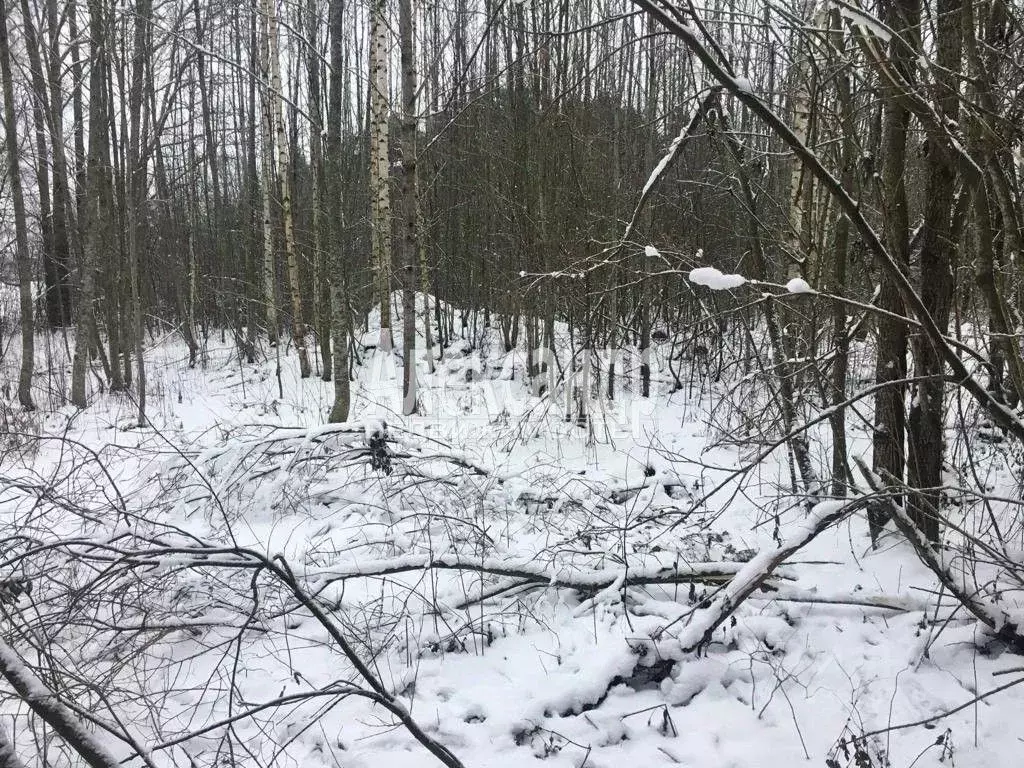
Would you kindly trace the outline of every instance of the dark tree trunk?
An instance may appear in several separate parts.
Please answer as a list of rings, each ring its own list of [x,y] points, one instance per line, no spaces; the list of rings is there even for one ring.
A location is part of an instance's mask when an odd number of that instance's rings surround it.
[[[31,390],[34,367],[34,311],[31,287],[32,275],[28,242],[27,220],[20,171],[16,109],[15,109],[10,50],[8,34],[6,0],[0,0],[0,78],[2,82],[3,102],[9,181],[15,221],[15,256],[19,288],[22,349],[18,386],[18,399],[23,408],[33,411],[34,407]]]
[[[940,530],[942,472],[944,455],[944,361],[940,351],[931,340],[919,334],[912,340],[916,377],[930,377],[915,384],[908,421],[908,484],[915,490],[910,495],[908,510],[912,519],[933,543],[938,541]],[[954,206],[958,173],[947,153],[937,146],[929,146],[927,169],[926,204],[922,235],[920,296],[924,305],[941,331],[948,329],[955,286],[958,233],[954,224]],[[958,77],[962,50],[961,21],[963,0],[938,0],[936,20],[936,100],[942,120],[954,124],[958,121],[960,100]]]
[[[876,394],[873,436],[873,470],[886,480],[904,481],[906,414],[905,408],[908,346],[906,324],[896,316],[880,315],[878,321],[875,382],[888,385]],[[887,213],[884,222],[884,235],[887,247],[902,270],[908,270],[910,253],[908,207],[905,183],[907,137],[911,114],[892,88],[884,90],[882,153],[882,172],[883,204]],[[911,44],[919,39],[920,0],[894,0],[886,6],[884,21]],[[888,53],[894,67],[909,84],[914,81],[914,51],[918,47],[893,44]],[[878,304],[881,309],[899,316],[904,314],[904,305],[895,281],[883,273]],[[869,531],[875,544],[888,517],[887,503],[870,505],[868,509]]]

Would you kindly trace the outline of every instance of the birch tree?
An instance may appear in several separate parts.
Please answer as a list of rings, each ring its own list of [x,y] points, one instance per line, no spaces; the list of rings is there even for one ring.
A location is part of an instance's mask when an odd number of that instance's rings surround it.
[[[330,320],[330,278],[327,271],[326,245],[324,235],[325,203],[325,173],[323,153],[324,133],[321,92],[321,57],[318,48],[318,21],[316,0],[307,0],[303,18],[307,26],[305,44],[310,123],[309,131],[312,197],[313,314],[321,356],[321,377],[323,381],[330,381],[332,376],[332,364]]]
[[[263,254],[262,271],[267,331],[270,344],[277,345],[279,340],[279,325],[276,302],[276,260],[272,208],[272,191],[276,185],[277,170],[273,148],[276,130],[276,111],[271,102],[271,54],[266,22],[270,15],[271,0],[260,0],[259,23],[255,26],[253,34],[254,40],[258,39],[260,54],[261,94],[262,119],[261,124],[261,179],[263,226]]]
[[[389,42],[387,8],[387,0],[373,0],[370,13],[369,69],[370,75],[370,153],[371,241],[371,258],[376,274],[376,290],[380,311],[380,333],[378,349],[389,354],[393,348],[390,302],[391,278],[391,250],[392,246],[391,225],[389,146]]]
[[[276,146],[278,154],[277,172],[280,191],[283,225],[283,232],[292,314],[292,334],[299,360],[301,378],[308,378],[311,373],[306,344],[306,331],[303,315],[303,308],[292,206],[291,171],[291,159],[286,135],[280,62],[278,24],[275,0],[263,0],[268,47],[269,67],[271,80],[267,97],[276,131]]]

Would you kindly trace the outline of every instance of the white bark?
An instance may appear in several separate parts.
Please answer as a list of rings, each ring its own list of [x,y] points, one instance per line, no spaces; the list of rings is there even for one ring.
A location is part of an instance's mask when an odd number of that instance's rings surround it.
[[[259,34],[261,59],[261,78],[263,89],[261,131],[262,146],[261,159],[263,218],[263,274],[265,307],[268,337],[271,344],[276,345],[278,341],[278,322],[275,297],[275,256],[273,248],[273,238],[271,204],[271,189],[275,179],[276,171],[272,148],[276,120],[270,102],[269,84],[270,74],[270,52],[268,36],[262,32]],[[261,0],[261,17],[266,20],[270,13],[270,0]],[[264,30],[264,25],[260,24],[260,29]]]
[[[391,265],[391,219],[388,146],[389,90],[387,6],[386,0],[374,0],[371,12],[371,37],[369,58],[370,82],[370,117],[371,147],[370,170],[372,247],[372,258],[376,271],[377,289],[380,308],[380,338],[377,349],[388,354],[393,350],[390,303]]]
[[[299,273],[294,231],[290,178],[291,168],[291,157],[285,127],[285,117],[283,104],[276,8],[273,0],[263,0],[267,33],[270,76],[270,85],[268,100],[275,125],[278,157],[278,178],[280,189],[284,234],[284,241],[292,314],[292,329],[293,339],[299,359],[301,378],[308,378],[311,372],[305,340],[306,335],[299,281]]]

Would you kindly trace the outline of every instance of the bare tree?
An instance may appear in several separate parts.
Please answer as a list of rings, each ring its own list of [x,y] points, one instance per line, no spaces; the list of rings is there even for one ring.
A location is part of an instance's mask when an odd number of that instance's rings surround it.
[[[22,345],[18,389],[18,399],[23,408],[33,411],[32,382],[35,362],[32,284],[32,273],[28,241],[28,231],[19,157],[20,153],[11,66],[11,53],[8,34],[8,14],[5,0],[0,0],[0,77],[3,93],[6,153],[15,221],[15,253],[19,289],[20,325]]]
[[[349,418],[350,392],[348,348],[351,332],[351,310],[348,293],[348,270],[344,253],[345,245],[343,194],[342,151],[341,137],[345,70],[343,50],[344,32],[344,0],[330,0],[329,7],[329,91],[327,117],[326,154],[327,183],[325,208],[328,216],[329,280],[331,304],[331,335],[333,343],[334,402],[329,415],[329,422],[344,422]]]
[[[905,311],[898,281],[883,272],[878,306],[890,314],[879,317],[875,380],[890,385],[880,390],[875,399],[873,443],[873,470],[881,475],[900,479],[904,478],[906,418],[905,410],[908,338],[906,325],[898,317]],[[897,86],[892,85],[883,90],[883,133],[880,162],[882,187],[881,194],[887,213],[884,222],[885,242],[901,271],[908,272],[910,260],[910,226],[906,185],[908,133],[911,113],[897,91]],[[899,0],[885,5],[885,22],[900,35],[891,40],[888,56],[893,65],[908,84],[914,83],[914,41],[919,39],[920,8],[918,0]],[[876,504],[869,508],[869,525],[872,538],[876,542],[886,517],[886,508]]]
[[[401,195],[403,236],[402,245],[403,341],[403,414],[408,415],[417,412],[416,329],[416,269],[420,254],[418,186],[417,179],[417,94],[414,21],[412,0],[399,0],[399,27],[402,107],[401,158]]]

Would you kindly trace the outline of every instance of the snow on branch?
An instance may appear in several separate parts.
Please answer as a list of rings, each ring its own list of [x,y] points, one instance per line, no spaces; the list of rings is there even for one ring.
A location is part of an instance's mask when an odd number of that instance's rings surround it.
[[[726,274],[714,267],[700,267],[690,270],[689,277],[690,282],[707,287],[713,290],[727,290],[740,287],[748,281],[746,277],[736,274]]]
[[[633,212],[620,241],[620,247],[629,241],[651,194],[661,178],[667,170],[677,159],[681,148],[686,141],[695,134],[696,130],[717,101],[720,92],[724,89],[720,86],[714,86],[707,93],[688,123],[673,140],[667,152],[660,160],[653,170],[644,186]]]
[[[93,768],[118,768],[121,764],[90,731],[77,715],[67,706],[27,667],[13,648],[0,637],[0,673],[23,701]]]
[[[866,502],[866,497],[853,500],[827,500],[815,504],[805,522],[777,548],[760,552],[743,566],[729,582],[716,595],[707,606],[696,610],[677,638],[682,652],[691,652],[707,646],[715,630],[732,615],[739,605],[764,584],[767,579],[774,574],[783,562],[805,546],[819,534],[834,524],[847,517]]]
[[[454,570],[473,571],[517,579],[540,586],[563,587],[587,591],[596,591],[621,581],[623,586],[686,583],[724,584],[732,580],[748,566],[744,563],[728,561],[641,567],[585,570],[578,568],[552,568],[534,560],[513,560],[497,558],[465,558],[454,555],[409,555],[401,557],[360,563],[343,568],[326,568],[315,571],[305,571],[305,576],[323,583],[358,577],[374,577],[421,570]],[[776,575],[784,579],[796,578],[791,571],[779,571]]]
[[[956,577],[948,560],[912,519],[903,505],[897,503],[889,496],[888,505],[891,518],[898,529],[910,543],[921,560],[936,576],[942,584],[965,609],[990,629],[998,638],[1019,652],[1024,653],[1024,635],[1020,630],[1020,624],[986,597],[977,586],[965,583],[963,579]],[[857,462],[872,488],[879,493],[883,490],[881,479],[867,467],[863,460],[858,457]]]
[[[833,1],[833,6],[838,9],[843,18],[865,33],[869,33],[884,43],[888,43],[892,38],[892,32],[881,21],[864,10],[850,3]]]

